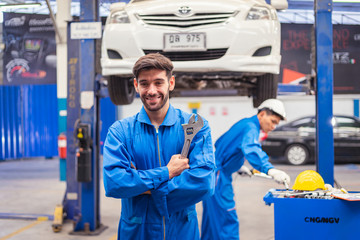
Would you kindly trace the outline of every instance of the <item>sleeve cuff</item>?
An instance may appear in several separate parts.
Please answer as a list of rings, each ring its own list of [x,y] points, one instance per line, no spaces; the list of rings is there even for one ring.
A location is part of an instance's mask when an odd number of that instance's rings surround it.
[[[161,184],[164,182],[169,180],[169,172],[167,167],[165,165],[164,167],[160,167],[160,171],[158,176],[153,179],[154,187],[154,189],[157,189],[160,185]]]
[[[264,169],[264,173],[268,174],[269,170],[274,168],[272,165],[271,167],[267,167]]]

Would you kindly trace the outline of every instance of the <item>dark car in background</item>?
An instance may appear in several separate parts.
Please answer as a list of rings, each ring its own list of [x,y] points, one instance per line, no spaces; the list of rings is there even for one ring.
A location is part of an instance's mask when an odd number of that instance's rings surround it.
[[[286,162],[293,165],[301,165],[315,160],[316,117],[314,116],[308,116],[297,119],[286,124],[282,125],[262,138],[262,149],[272,158],[285,158]],[[335,159],[337,163],[344,161],[351,162],[360,161],[360,120],[357,118],[352,116],[334,115],[332,120],[334,140],[334,151]]]

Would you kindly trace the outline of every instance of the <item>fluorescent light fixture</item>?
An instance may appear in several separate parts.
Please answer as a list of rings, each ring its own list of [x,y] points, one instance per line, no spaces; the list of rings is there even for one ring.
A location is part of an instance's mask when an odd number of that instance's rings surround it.
[[[23,8],[30,8],[37,7],[41,6],[41,3],[21,3],[17,4],[8,4],[0,5],[0,10],[8,9]]]

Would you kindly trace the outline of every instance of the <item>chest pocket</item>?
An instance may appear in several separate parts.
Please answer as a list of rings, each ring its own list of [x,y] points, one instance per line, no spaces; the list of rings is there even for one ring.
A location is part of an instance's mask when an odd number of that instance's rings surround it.
[[[144,126],[142,127],[138,125],[135,129],[133,136],[129,141],[129,145],[131,150],[132,158],[134,162],[137,169],[142,170],[152,169],[153,168],[158,167],[158,163],[157,144],[156,137],[154,134],[155,129],[148,129],[153,126]]]
[[[162,164],[162,166],[165,166],[170,160],[172,155],[179,154],[180,154],[182,149],[184,140],[184,135],[183,131],[181,131],[179,127],[176,129],[174,129],[174,126],[160,126],[159,131],[158,139],[159,143],[159,149],[155,149],[160,152],[160,156]]]

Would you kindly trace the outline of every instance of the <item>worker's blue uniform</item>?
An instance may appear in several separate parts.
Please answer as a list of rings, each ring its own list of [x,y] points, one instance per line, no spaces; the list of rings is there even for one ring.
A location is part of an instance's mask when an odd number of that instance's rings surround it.
[[[215,194],[203,200],[203,211],[201,237],[202,240],[214,239],[215,240],[222,240],[239,239],[239,223],[236,212],[235,206],[234,195],[232,185],[232,173],[236,172],[244,163],[245,159],[256,169],[265,173],[271,168],[273,168],[272,164],[268,161],[268,155],[262,150],[259,142],[260,128],[260,124],[256,114],[254,117],[243,119],[234,124],[230,129],[217,140],[215,144],[216,173]]]
[[[155,240],[160,239],[167,240],[184,239],[199,239],[199,231],[195,204],[214,192],[214,173],[215,163],[210,128],[207,122],[204,118],[204,126],[193,138],[188,155],[190,168],[183,171],[182,174],[169,180],[169,172],[166,166],[170,160],[172,155],[180,154],[184,143],[184,131],[181,124],[187,124],[191,115],[175,108],[170,105],[168,112],[162,124],[157,129],[152,125],[144,107],[137,115],[115,122],[110,128],[104,145],[103,164],[103,174],[105,190],[108,197],[121,198],[122,207],[118,231],[118,239],[140,240],[147,239]],[[142,194],[150,189],[151,194]]]

